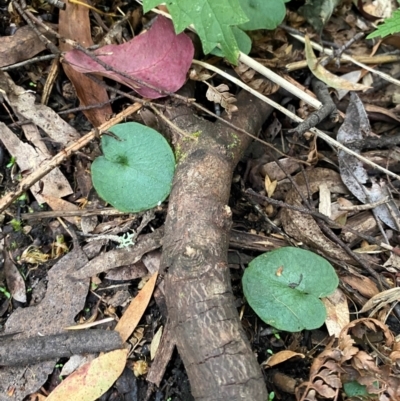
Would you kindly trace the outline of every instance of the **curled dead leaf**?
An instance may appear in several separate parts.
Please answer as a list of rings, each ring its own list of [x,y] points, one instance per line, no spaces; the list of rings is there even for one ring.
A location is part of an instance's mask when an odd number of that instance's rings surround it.
[[[286,361],[289,359],[296,357],[304,358],[305,356],[304,354],[295,352],[290,350],[285,350],[277,353],[273,355],[266,361],[262,363],[262,366],[267,367],[271,367]]]
[[[308,66],[313,75],[315,76],[330,87],[337,89],[347,90],[351,91],[366,90],[371,87],[364,85],[350,82],[331,73],[322,66],[316,56],[312,48],[310,40],[308,36],[305,36],[305,52]]]

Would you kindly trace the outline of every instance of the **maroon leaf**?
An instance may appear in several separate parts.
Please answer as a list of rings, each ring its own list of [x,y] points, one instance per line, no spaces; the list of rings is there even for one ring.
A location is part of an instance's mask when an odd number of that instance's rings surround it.
[[[123,72],[130,75],[132,79],[124,77],[112,71],[108,71],[94,60],[78,50],[73,50],[66,53],[65,59],[73,68],[82,73],[94,73],[112,79],[130,87],[144,97],[155,99],[164,96],[156,91],[140,85],[134,79],[139,79],[156,87],[163,90],[174,92],[181,88],[185,81],[187,72],[190,66],[194,53],[193,45],[189,37],[183,33],[176,35],[171,21],[164,17],[158,16],[150,30],[121,45],[108,45],[98,49],[94,52],[102,61]]]

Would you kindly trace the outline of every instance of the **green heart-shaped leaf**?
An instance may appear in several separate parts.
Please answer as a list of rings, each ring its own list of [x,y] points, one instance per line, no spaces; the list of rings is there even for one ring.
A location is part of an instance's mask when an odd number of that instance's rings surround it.
[[[279,249],[263,254],[253,260],[245,271],[242,281],[244,294],[250,305],[256,313],[263,321],[280,330],[295,332],[305,329],[314,329],[319,327],[324,323],[326,316],[326,311],[325,307],[319,298],[332,294],[338,285],[338,278],[331,264],[321,257],[309,251],[291,247],[284,247]]]
[[[129,122],[113,126],[109,131],[119,138],[120,140],[108,135],[102,135],[102,148],[104,155],[95,159],[91,167],[93,184],[99,196],[119,210],[125,212],[137,212],[149,209],[164,201],[170,192],[175,166],[174,156],[170,147],[164,137],[154,130],[138,123]]]

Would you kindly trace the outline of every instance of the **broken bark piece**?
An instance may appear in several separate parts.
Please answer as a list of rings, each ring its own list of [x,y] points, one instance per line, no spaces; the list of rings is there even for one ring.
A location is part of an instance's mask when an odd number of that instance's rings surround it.
[[[71,277],[77,280],[94,276],[97,274],[122,266],[131,265],[136,263],[141,259],[143,255],[162,246],[163,234],[163,229],[161,228],[149,234],[144,235],[139,238],[137,243],[132,247],[115,249],[100,255],[90,261],[83,267],[72,274]]]
[[[26,339],[9,339],[5,341],[0,341],[0,366],[15,366],[30,365],[39,362],[64,357],[70,357],[76,354],[81,354],[112,351],[123,347],[123,343],[121,338],[118,333],[114,331],[98,330],[80,330],[78,331],[68,332],[46,336],[31,337]]]
[[[358,232],[373,236],[377,234],[379,230],[376,219],[370,211],[365,211],[349,218],[346,223],[346,226],[349,227]],[[348,231],[344,231],[346,232],[342,232],[341,237],[345,242],[349,243],[349,246],[352,248],[362,241],[362,239],[353,233]]]

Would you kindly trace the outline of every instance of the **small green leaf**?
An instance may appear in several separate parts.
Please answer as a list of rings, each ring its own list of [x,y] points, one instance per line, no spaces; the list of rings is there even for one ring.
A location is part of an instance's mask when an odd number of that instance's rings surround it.
[[[102,148],[105,155],[95,159],[92,165],[92,175],[93,185],[100,197],[119,210],[125,212],[137,212],[149,209],[164,201],[170,192],[175,166],[175,162],[172,150],[163,136],[154,130],[138,123],[129,122],[113,126],[109,131],[116,135],[121,141],[107,135],[102,135]]]
[[[352,381],[343,384],[343,388],[345,392],[348,397],[366,397],[370,394],[367,391],[366,386],[361,384],[356,381]]]
[[[263,254],[253,260],[245,271],[242,281],[244,294],[251,307],[263,321],[280,330],[295,332],[305,329],[314,329],[319,327],[324,323],[326,316],[325,307],[319,298],[327,296],[334,292],[338,284],[338,278],[331,264],[321,257],[309,251],[291,247],[284,247],[279,249]]]
[[[249,19],[249,21],[243,24],[239,25],[240,28],[247,31],[251,30],[264,29],[273,30],[283,21],[286,11],[285,5],[283,0],[240,0],[240,5]]]
[[[400,32],[400,8],[393,13],[392,17],[388,18],[384,20],[383,24],[379,25],[376,30],[367,36],[367,40],[368,39],[374,38],[379,36],[383,38],[389,35]]]

